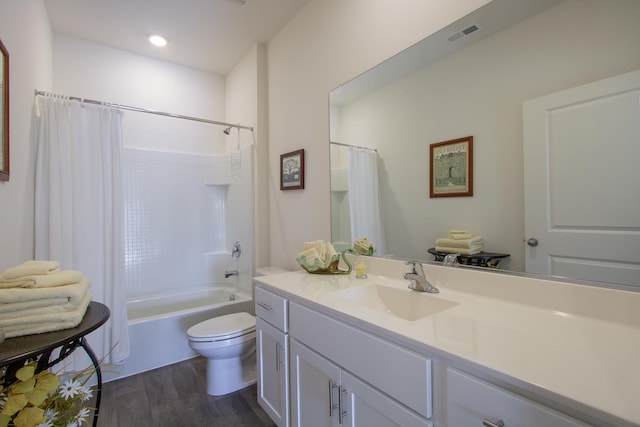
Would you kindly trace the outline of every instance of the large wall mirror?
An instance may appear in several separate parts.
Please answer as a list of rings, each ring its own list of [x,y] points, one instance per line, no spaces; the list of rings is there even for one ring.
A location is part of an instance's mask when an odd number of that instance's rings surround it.
[[[613,263],[626,269],[621,280],[608,275],[585,275],[551,267],[542,272],[528,270],[529,261],[547,242],[543,238],[538,249],[527,245],[526,220],[525,170],[529,167],[528,151],[524,146],[523,106],[529,101],[640,69],[640,27],[636,22],[640,12],[640,1],[629,0],[494,0],[467,16],[330,92],[331,207],[332,241],[337,248],[350,247],[355,237],[369,237],[380,250],[377,255],[403,259],[434,260],[427,250],[452,229],[461,229],[484,237],[484,251],[509,254],[500,264],[501,269],[640,286],[640,188],[633,168],[621,167],[607,187],[610,194],[606,201],[594,199],[593,203],[624,214],[624,225],[606,230],[615,233],[629,233],[627,249]],[[474,137],[474,193],[472,197],[429,198],[429,144],[466,137]],[[567,179],[576,179],[576,200],[587,199],[600,166],[600,162],[585,170],[574,170],[571,158],[581,158],[588,153],[586,148],[571,151],[565,159]],[[372,152],[377,173],[374,177],[357,164],[351,146]],[[634,159],[640,157],[640,134],[638,125],[631,133],[626,150]],[[379,223],[361,231],[360,217],[380,219]],[[577,118],[574,129],[590,129],[591,121]],[[635,112],[640,95],[627,99],[630,110]],[[608,138],[603,138],[598,151],[607,152]],[[564,190],[564,203],[571,204],[572,195]],[[366,195],[367,205],[360,206],[361,195]],[[547,190],[552,193],[558,189],[549,183]]]
[[[9,54],[1,40],[0,41],[0,128],[0,181],[9,181],[9,168],[10,164],[9,149]]]

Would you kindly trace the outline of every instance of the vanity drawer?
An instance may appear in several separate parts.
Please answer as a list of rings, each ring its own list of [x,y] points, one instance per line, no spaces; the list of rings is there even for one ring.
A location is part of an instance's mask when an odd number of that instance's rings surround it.
[[[505,427],[537,427],[541,426],[550,427],[586,427],[587,425],[558,412],[464,373],[447,367],[446,374],[446,396],[447,426],[467,427],[501,425]]]
[[[258,287],[255,287],[255,311],[256,315],[269,323],[284,332],[288,332],[287,311],[287,299]]]
[[[432,418],[432,380],[431,359],[406,349],[324,315],[306,307],[292,302],[289,307],[290,311],[290,335],[333,362],[424,417]]]

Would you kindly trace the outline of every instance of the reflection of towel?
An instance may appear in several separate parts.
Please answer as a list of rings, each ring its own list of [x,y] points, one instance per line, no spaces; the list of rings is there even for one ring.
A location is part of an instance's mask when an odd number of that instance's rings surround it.
[[[483,248],[480,247],[471,249],[465,248],[455,248],[443,246],[437,246],[436,245],[435,250],[439,252],[453,253],[457,253],[467,255],[473,255],[482,252]]]
[[[441,246],[455,248],[461,248],[472,249],[478,247],[482,247],[484,243],[483,236],[475,236],[467,239],[460,239],[440,238],[436,240],[436,246]]]
[[[55,313],[34,315],[0,320],[0,327],[5,333],[7,338],[66,329],[76,327],[82,320],[89,304],[91,301],[91,294],[87,292],[77,309],[63,313]]]
[[[473,237],[472,233],[468,231],[464,230],[455,230],[453,229],[448,231],[448,238],[453,240],[466,239]]]
[[[32,261],[27,261],[15,267],[7,269],[0,278],[0,280],[7,280],[14,279],[25,276],[38,275],[43,275],[52,273],[58,271],[59,263],[55,261],[40,261],[30,260]]]
[[[36,275],[24,276],[13,279],[0,279],[0,288],[42,288],[60,286],[79,282],[83,276],[81,272],[74,270],[65,270],[42,275]]]
[[[0,319],[5,319],[33,315],[51,313],[61,313],[71,311],[77,309],[82,302],[88,290],[90,283],[89,279],[85,277],[79,283],[50,288],[42,288],[26,289],[22,288],[8,289],[0,289]]]

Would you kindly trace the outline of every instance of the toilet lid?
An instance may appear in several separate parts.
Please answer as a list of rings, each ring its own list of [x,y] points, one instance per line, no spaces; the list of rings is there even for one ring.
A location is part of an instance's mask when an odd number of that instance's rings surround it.
[[[198,339],[207,338],[229,338],[246,333],[249,329],[255,329],[256,323],[254,315],[244,312],[234,313],[217,317],[204,321],[193,326],[188,329],[187,333],[190,338]]]

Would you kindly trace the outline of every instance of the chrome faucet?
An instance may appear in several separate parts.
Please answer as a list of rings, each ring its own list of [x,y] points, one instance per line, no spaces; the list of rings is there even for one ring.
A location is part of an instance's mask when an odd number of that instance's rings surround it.
[[[419,261],[412,260],[414,261],[408,261],[404,264],[411,266],[411,271],[403,274],[403,278],[410,281],[409,288],[416,291],[422,292],[435,293],[439,293],[439,290],[435,287],[426,279],[422,265]]]
[[[228,278],[231,276],[238,276],[239,274],[238,270],[225,270],[224,276],[226,277],[224,278]]]

